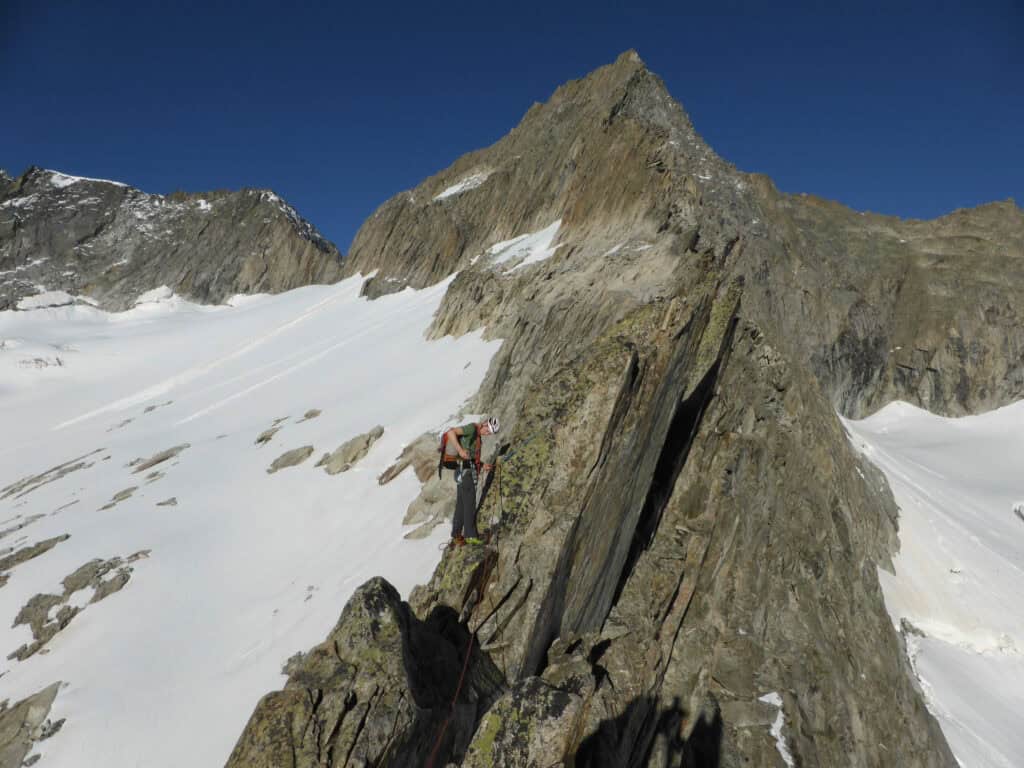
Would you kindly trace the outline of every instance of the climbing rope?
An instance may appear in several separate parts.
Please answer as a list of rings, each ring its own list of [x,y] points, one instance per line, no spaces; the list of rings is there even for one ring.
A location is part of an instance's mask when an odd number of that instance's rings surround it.
[[[467,650],[456,690],[450,706],[450,710],[443,723],[434,746],[426,763],[424,768],[433,768],[436,758],[444,737],[453,715],[457,700],[462,688],[470,657],[475,636],[475,632],[470,635]]]
[[[478,641],[474,630],[470,635],[459,679],[449,709],[424,768],[433,768],[445,735],[454,713],[458,698],[462,690],[474,643]],[[478,584],[477,589],[477,604],[481,604],[485,592],[497,563],[497,556],[487,564]]]
[[[492,524],[490,528],[493,534],[488,543],[495,551],[494,556],[487,566],[479,582],[476,592],[477,606],[482,605],[492,575],[496,574],[500,584],[500,557],[497,548],[500,525],[504,518],[502,478],[502,464],[537,437],[538,433],[512,451],[495,457],[490,467],[495,474],[494,480],[497,484],[499,515],[497,525]],[[470,636],[456,689],[445,718],[424,768],[433,768],[454,713],[458,698],[463,687],[474,643],[479,644],[476,631],[472,631]],[[500,649],[502,675],[507,674],[504,652],[504,643]],[[485,622],[493,617],[497,628],[501,626],[498,614],[498,606],[491,615],[486,617]]]

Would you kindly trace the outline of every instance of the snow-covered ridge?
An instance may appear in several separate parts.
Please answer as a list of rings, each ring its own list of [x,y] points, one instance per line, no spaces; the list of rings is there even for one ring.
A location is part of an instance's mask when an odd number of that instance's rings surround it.
[[[6,433],[0,449],[0,534],[0,546],[21,549],[56,538],[50,550],[12,568],[0,595],[0,697],[16,701],[58,680],[64,681],[49,719],[68,719],[58,734],[36,745],[46,767],[130,766],[222,765],[259,697],[282,684],[281,666],[290,656],[319,642],[328,632],[353,589],[372,575],[383,574],[404,592],[430,576],[444,531],[423,540],[405,540],[401,517],[421,486],[411,470],[382,487],[376,479],[415,437],[446,424],[477,388],[500,342],[484,342],[480,333],[428,342],[423,337],[451,280],[369,301],[360,297],[361,275],[335,285],[310,287],[272,296],[247,297],[233,306],[194,305],[158,289],[143,294],[134,309],[114,314],[79,305],[0,314],[0,420]],[[11,626],[22,606],[36,594],[59,595],[66,576],[95,559],[129,569],[126,585],[94,604],[92,587],[72,592],[61,606],[84,609],[39,652],[19,661],[5,657],[34,638],[26,625]],[[385,433],[353,470],[333,476],[314,466],[317,457],[380,423]],[[267,469],[282,453],[311,446],[313,458],[268,475]],[[256,438],[273,426],[278,428],[269,441],[257,445]]]
[[[472,174],[464,178],[455,184],[447,188],[433,198],[434,201],[446,199],[460,194],[466,191],[474,189],[482,185],[492,175],[492,171],[481,171]]]
[[[47,169],[45,173],[49,174],[49,182],[54,188],[62,189],[77,183],[86,182],[95,182],[99,183],[110,184],[121,187],[127,187],[128,185],[121,182],[103,179],[75,176]]]
[[[164,232],[153,227],[151,221],[158,213],[163,218],[169,216],[173,218],[197,211],[205,214],[213,211],[221,196],[204,196],[190,195],[183,200],[167,195],[147,193],[122,182],[104,179],[76,176],[49,169],[36,169],[40,179],[49,187],[58,190],[68,189],[79,194],[68,198],[59,198],[58,206],[74,208],[103,202],[100,197],[83,197],[84,190],[75,190],[76,185],[87,183],[109,184],[127,190],[128,194],[121,203],[129,215],[135,219],[140,230],[147,235],[158,238]],[[330,244],[312,224],[302,217],[294,208],[273,192],[268,190],[248,189],[238,193],[228,193],[229,197],[234,194],[255,195],[262,201],[271,203],[286,216],[300,236],[325,248]],[[38,191],[19,195],[0,203],[0,210],[27,211],[45,201]]]
[[[879,571],[886,604],[896,626],[905,625],[908,649],[931,711],[936,715],[957,758],[970,768],[1004,768],[1021,764],[1024,753],[1024,731],[1018,725],[1024,703],[1024,520],[1014,512],[1024,492],[1021,458],[1024,454],[1024,401],[984,414],[956,419],[939,417],[904,403],[892,403],[864,421],[843,421],[856,447],[885,473],[900,508],[900,551],[894,559],[895,575]]]

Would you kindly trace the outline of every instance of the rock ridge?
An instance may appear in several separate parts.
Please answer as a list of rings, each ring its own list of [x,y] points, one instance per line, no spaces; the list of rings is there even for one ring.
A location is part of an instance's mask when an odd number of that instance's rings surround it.
[[[117,182],[79,178],[33,166],[15,179],[0,182],[0,310],[15,308],[21,298],[46,290],[86,297],[108,310],[127,310],[143,292],[163,286],[196,301],[216,304],[237,293],[278,292],[313,283],[329,283],[341,278],[341,257],[336,248],[290,206],[267,189],[192,194],[151,195]]]
[[[504,341],[469,409],[500,414],[508,446],[498,474],[484,482],[479,519],[492,521],[490,545],[447,551],[430,580],[409,595],[408,622],[445,614],[475,642],[466,673],[492,682],[453,740],[441,744],[437,765],[720,766],[825,765],[955,766],[955,759],[926,708],[882,600],[877,574],[898,547],[898,512],[883,476],[853,451],[836,413],[861,416],[897,397],[951,414],[1004,404],[1023,395],[1024,214],[1012,203],[991,204],[921,223],[862,213],[814,197],[782,194],[763,176],[742,173],[708,149],[685,113],[637,56],[628,52],[611,65],[561,87],[505,137],[385,203],[359,230],[347,273],[378,271],[363,287],[369,297],[455,274],[429,332],[432,338],[478,330]],[[417,719],[392,706],[382,727],[403,747],[405,764],[378,750],[374,765],[424,764],[443,705]],[[559,222],[550,250],[512,270],[497,258],[491,246],[553,226]],[[257,708],[238,744],[268,731],[274,721]],[[362,632],[367,620],[347,608],[335,631]],[[398,671],[377,676],[371,690],[389,688]],[[384,643],[389,665],[405,657]],[[362,739],[342,737],[345,752]]]

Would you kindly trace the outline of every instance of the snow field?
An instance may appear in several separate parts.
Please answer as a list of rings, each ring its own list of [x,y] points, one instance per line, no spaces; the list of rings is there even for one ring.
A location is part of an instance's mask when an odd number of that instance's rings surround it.
[[[86,608],[40,652],[24,661],[0,660],[0,697],[16,701],[58,680],[66,682],[49,717],[68,721],[57,735],[36,745],[46,767],[222,765],[260,696],[283,685],[281,666],[288,657],[323,640],[354,588],[375,574],[389,578],[403,594],[431,574],[445,530],[420,541],[405,540],[401,519],[420,486],[410,470],[383,487],[376,480],[409,441],[445,423],[476,390],[499,343],[482,341],[479,333],[427,343],[423,335],[447,288],[447,281],[422,291],[408,290],[370,302],[358,297],[362,279],[355,277],[333,286],[314,286],[275,296],[244,297],[220,307],[198,306],[158,290],[129,312],[110,314],[83,305],[0,314],[0,415],[6,435],[0,447],[0,487],[89,453],[90,466],[0,504],[0,531],[38,514],[45,515],[0,541],[0,548],[27,545],[68,532],[71,538],[10,571],[10,582],[0,590],[0,659],[32,638],[27,626],[7,629],[24,602],[37,593],[61,594],[61,580],[89,560],[152,551],[134,564],[131,579],[122,590]],[[320,456],[380,423],[385,434],[351,471],[331,477],[313,466]],[[305,462],[270,475],[265,471],[277,456],[307,444],[315,451]],[[137,474],[128,463],[188,443],[178,456]],[[63,366],[36,368],[21,363],[44,348],[62,357]],[[256,436],[284,416],[280,430],[267,445],[255,446]],[[138,486],[132,497],[100,512],[116,492]],[[73,605],[88,603],[89,590],[72,595]],[[321,409],[320,417],[303,420],[308,409]],[[177,506],[156,506],[173,497]]]
[[[926,636],[908,635],[908,650],[928,701],[960,763],[971,768],[1007,768],[1024,765],[1024,729],[1020,729],[1020,716],[1024,709],[1024,522],[1013,511],[1024,490],[1024,476],[1019,465],[1024,451],[1024,406],[1023,402],[983,414],[957,419],[939,417],[904,403],[893,403],[863,421],[843,421],[856,448],[884,471],[900,508],[900,551],[894,559],[895,575],[879,571],[887,607],[896,625],[905,618]]]

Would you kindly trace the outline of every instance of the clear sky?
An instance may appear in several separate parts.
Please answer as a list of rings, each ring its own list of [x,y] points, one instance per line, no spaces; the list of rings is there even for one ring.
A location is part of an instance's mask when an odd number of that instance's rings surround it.
[[[577,3],[394,3],[150,0],[0,0],[0,166],[15,174],[34,164],[75,174],[122,180],[150,192],[269,186],[291,202],[345,251],[360,223],[385,199],[441,169],[466,151],[490,144],[512,128],[534,101],[544,101],[562,81],[581,76],[633,47],[683,104],[698,130],[718,153],[744,170],[768,173],[784,191],[816,193],[862,210],[929,218],[960,207],[1013,197],[1024,206],[1024,0],[755,2]]]

